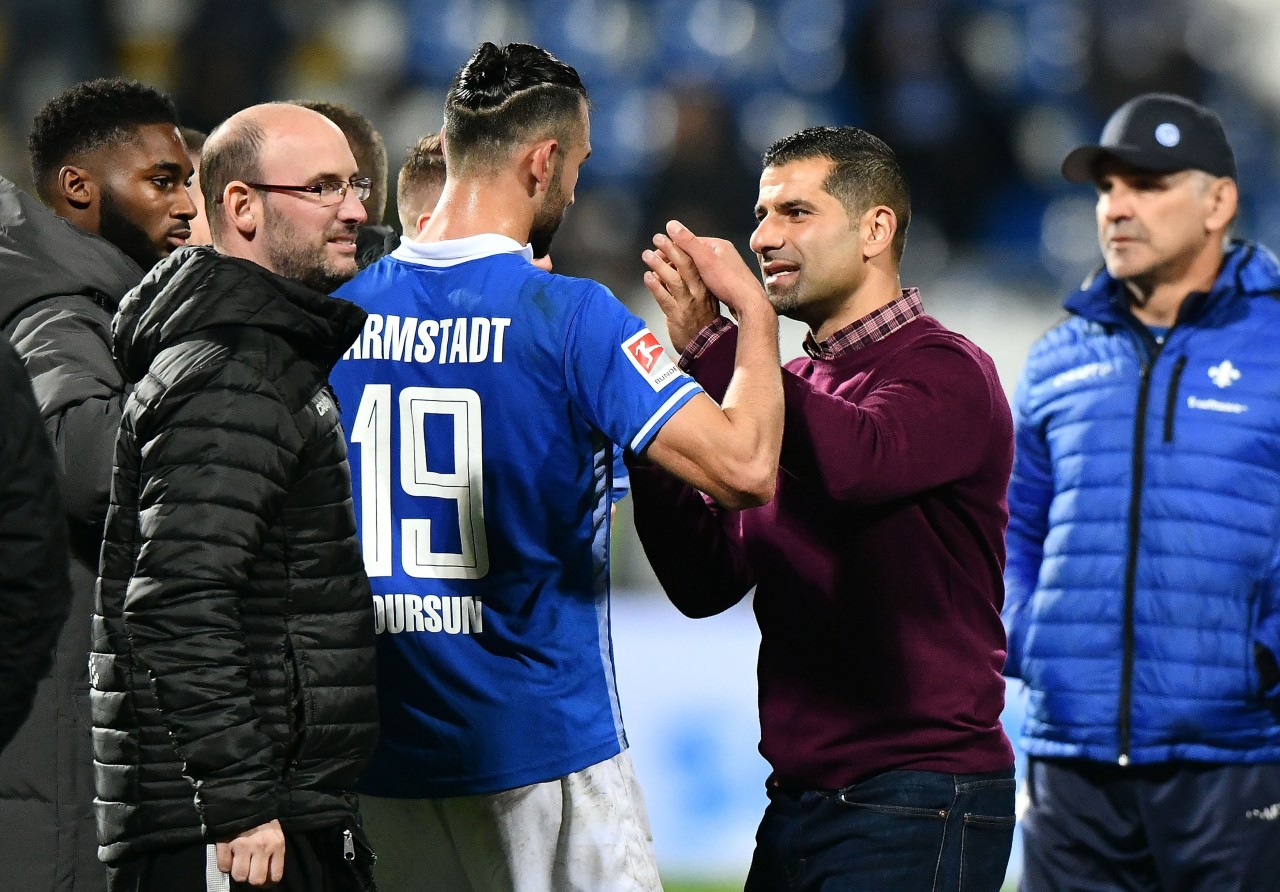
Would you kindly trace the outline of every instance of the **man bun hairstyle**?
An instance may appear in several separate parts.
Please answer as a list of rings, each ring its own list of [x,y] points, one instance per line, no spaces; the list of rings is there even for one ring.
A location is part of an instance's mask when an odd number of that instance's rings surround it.
[[[813,158],[826,158],[834,165],[823,185],[825,190],[841,202],[852,221],[858,220],[864,212],[875,206],[884,205],[893,210],[897,218],[897,226],[892,245],[894,259],[900,261],[903,253],[910,219],[910,199],[908,187],[895,154],[887,144],[872,134],[853,126],[825,126],[805,129],[777,141],[764,152],[763,167],[779,166]]]
[[[536,139],[554,138],[568,145],[577,135],[583,106],[589,101],[586,90],[576,70],[542,48],[528,44],[514,43],[501,47],[485,41],[457,73],[446,96],[444,116],[445,150],[449,170],[494,169],[506,160],[514,147]]]
[[[150,86],[129,78],[103,78],[80,83],[55,96],[36,114],[28,140],[28,151],[32,178],[39,196],[47,204],[53,203],[52,191],[56,172],[65,165],[101,148],[128,142],[140,127],[157,124],[179,125],[176,109],[171,99],[164,93]]]

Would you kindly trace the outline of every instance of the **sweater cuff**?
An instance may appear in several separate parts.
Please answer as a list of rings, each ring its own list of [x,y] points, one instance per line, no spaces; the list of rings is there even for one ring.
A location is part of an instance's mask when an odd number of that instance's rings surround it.
[[[679,359],[679,366],[685,373],[691,373],[693,363],[724,333],[734,327],[732,322],[723,316],[718,316],[715,320],[702,329],[685,348]]]

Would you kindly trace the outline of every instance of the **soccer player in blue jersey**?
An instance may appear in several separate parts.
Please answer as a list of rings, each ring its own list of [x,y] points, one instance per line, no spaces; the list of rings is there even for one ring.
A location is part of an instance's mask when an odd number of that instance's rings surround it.
[[[773,495],[783,415],[775,316],[758,281],[728,243],[701,239],[673,222],[668,237],[686,250],[713,292],[731,306],[742,327],[732,385],[719,406],[673,364],[650,332],[600,284],[535,268],[572,201],[580,167],[591,151],[587,94],[575,70],[536,46],[485,43],[458,73],[447,95],[443,136],[448,171],[443,195],[423,230],[339,291],[371,313],[367,327],[331,375],[347,430],[364,555],[374,590],[382,734],[363,784],[363,810],[379,859],[382,890],[652,890],[660,887],[644,805],[629,760],[614,681],[609,623],[608,518],[613,442],[662,466],[726,507],[762,505]]]
[[[446,172],[444,156],[438,133],[425,135],[410,151],[397,177],[397,209],[405,237],[413,238],[427,225],[443,190]],[[629,472],[623,459],[622,450],[617,448],[614,455],[612,500],[615,506],[630,491]],[[534,260],[534,266],[549,272],[554,268],[548,254]]]

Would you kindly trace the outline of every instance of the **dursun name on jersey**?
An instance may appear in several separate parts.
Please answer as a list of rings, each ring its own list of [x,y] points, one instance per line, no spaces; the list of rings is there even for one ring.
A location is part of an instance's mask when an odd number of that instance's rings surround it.
[[[375,595],[373,599],[376,634],[399,634],[409,632],[426,632],[452,634],[477,634],[483,632],[482,599],[471,596],[450,596],[403,594]]]

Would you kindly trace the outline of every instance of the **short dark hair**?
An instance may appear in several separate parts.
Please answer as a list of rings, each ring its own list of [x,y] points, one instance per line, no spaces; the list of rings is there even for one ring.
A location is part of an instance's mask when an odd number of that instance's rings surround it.
[[[397,182],[397,203],[403,223],[403,210],[421,203],[424,194],[443,185],[446,177],[446,164],[439,135],[434,133],[423,137],[409,152],[399,172]]]
[[[225,123],[220,125],[211,133],[203,151],[200,184],[211,234],[215,237],[220,235],[225,225],[218,204],[228,184],[235,181],[254,182],[261,178],[261,156],[266,137],[265,130],[253,120],[242,120],[229,127]]]
[[[323,100],[294,100],[293,104],[312,110],[324,116],[338,126],[346,138],[361,175],[369,177],[372,183],[369,197],[363,202],[371,224],[380,223],[385,212],[388,187],[388,156],[382,136],[369,119],[355,109],[340,103]]]
[[[179,130],[187,149],[188,153],[199,156],[204,144],[207,139],[207,134],[202,131],[186,126],[180,126]]]
[[[895,154],[887,144],[872,134],[853,126],[807,128],[777,141],[764,152],[763,167],[779,166],[812,158],[824,158],[833,162],[833,168],[823,184],[825,190],[841,201],[852,221],[872,207],[883,204],[894,211],[898,224],[892,245],[895,260],[900,260],[904,251],[907,230],[910,220],[910,197],[907,185]]]
[[[47,204],[52,202],[51,183],[54,173],[62,166],[89,152],[129,141],[140,127],[156,124],[178,125],[178,116],[172,100],[164,93],[138,81],[125,78],[103,78],[80,83],[55,96],[36,114],[28,141],[28,151],[32,177],[39,195]]]
[[[576,137],[583,106],[589,102],[586,90],[576,70],[542,48],[528,44],[514,43],[500,47],[485,41],[457,73],[446,96],[444,114],[445,152],[450,170],[493,168],[505,161],[513,147],[535,139],[551,137],[568,144]]]

